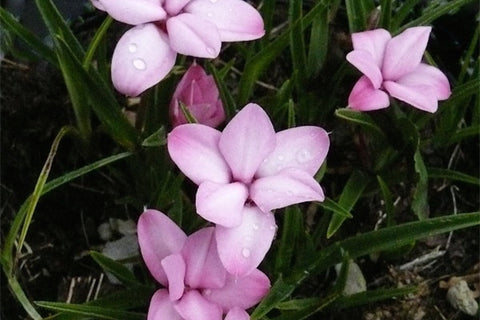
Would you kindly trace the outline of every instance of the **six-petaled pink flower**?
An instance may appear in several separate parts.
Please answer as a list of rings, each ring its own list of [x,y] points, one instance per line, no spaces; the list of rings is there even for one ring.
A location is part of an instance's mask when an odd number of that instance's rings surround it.
[[[219,96],[219,92],[214,79],[211,75],[207,75],[204,69],[200,66],[194,63],[188,69],[178,84],[172,98],[170,105],[170,114],[171,122],[174,127],[179,125],[188,123],[180,106],[181,102],[194,117],[198,123],[213,127],[217,126],[225,120],[225,114],[222,102]]]
[[[407,29],[400,34],[392,38],[389,32],[383,29],[379,29],[352,34],[352,41],[354,50],[347,55],[346,59],[364,74],[354,86],[348,100],[349,107],[363,111],[385,108],[389,106],[389,95],[424,111],[435,112],[438,107],[438,100],[443,100],[448,98],[450,94],[450,86],[447,78],[439,69],[421,62],[431,31],[431,27],[416,27]]]
[[[249,317],[245,310],[255,305],[263,298],[270,288],[270,282],[267,276],[257,269],[243,277],[234,276],[227,273],[219,259],[214,234],[214,227],[201,229],[187,237],[183,231],[163,213],[155,210],[147,210],[140,216],[138,224],[138,239],[143,259],[154,278],[165,287],[156,291],[151,300],[147,320],[154,320],[164,319],[173,320],[221,320],[226,313],[225,320],[248,320]]]
[[[257,267],[269,249],[275,233],[275,222],[271,210],[307,201],[323,201],[324,197],[322,189],[313,177],[325,159],[329,146],[328,134],[321,127],[305,126],[284,130],[276,133],[268,116],[262,108],[255,104],[248,104],[230,121],[222,132],[202,124],[187,124],[176,127],[168,136],[168,149],[170,156],[184,174],[199,186],[196,196],[197,213],[207,220],[217,224],[216,231],[217,245],[220,257],[227,270],[231,273],[239,275],[246,274]]]
[[[135,26],[124,34],[119,41],[114,51],[111,70],[113,83],[117,90],[129,96],[136,96],[157,83],[167,75],[174,65],[177,53],[202,58],[214,58],[218,56],[222,42],[254,40],[264,36],[264,27],[262,17],[255,9],[243,0],[92,0],[93,5],[99,9],[105,11],[116,20]]]

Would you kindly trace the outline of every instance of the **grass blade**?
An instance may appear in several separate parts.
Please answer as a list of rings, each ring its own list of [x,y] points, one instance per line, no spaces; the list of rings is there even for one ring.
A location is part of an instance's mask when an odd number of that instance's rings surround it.
[[[18,244],[17,249],[17,256],[18,256],[23,246],[29,227],[31,223],[36,206],[39,200],[45,185],[47,179],[60,142],[64,136],[72,131],[72,127],[63,127],[57,135],[54,140],[50,149],[50,151],[40,174],[38,178],[33,192],[29,202],[23,223],[23,226],[19,236]]]
[[[145,320],[145,314],[114,309],[105,308],[105,307],[92,306],[84,304],[72,304],[56,302],[40,301],[34,303],[43,308],[55,311],[63,312],[72,313],[94,318],[95,319],[120,320]]]
[[[31,31],[26,28],[19,22],[7,11],[2,7],[0,7],[0,19],[2,23],[2,27],[16,35],[21,39],[29,46],[43,59],[44,59],[54,66],[58,66],[57,59],[53,50],[36,37]]]
[[[430,167],[426,169],[428,173],[428,178],[432,179],[433,178],[438,178],[450,180],[463,182],[475,185],[480,186],[480,180],[478,177],[472,176],[458,171],[447,169]]]

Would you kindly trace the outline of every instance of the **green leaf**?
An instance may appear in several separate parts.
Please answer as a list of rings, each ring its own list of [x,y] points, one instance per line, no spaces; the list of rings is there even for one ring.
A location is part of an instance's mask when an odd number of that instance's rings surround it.
[[[63,127],[59,132],[52,143],[50,151],[40,174],[38,178],[33,192],[31,198],[29,198],[27,209],[25,214],[25,218],[23,222],[23,226],[19,236],[17,248],[17,256],[19,256],[21,250],[22,250],[25,239],[29,228],[32,221],[33,215],[37,204],[43,191],[46,181],[48,178],[52,164],[58,149],[60,142],[64,136],[73,130],[69,127]]]
[[[372,0],[345,0],[345,3],[350,33],[358,32],[359,31],[363,31],[367,29],[367,20],[369,16],[371,11],[374,7]]]
[[[448,1],[446,4],[438,5],[436,3],[432,3],[431,8],[427,8],[423,11],[426,12],[420,17],[404,25],[397,30],[397,34],[408,28],[416,26],[428,25],[429,24],[436,19],[455,10],[456,10],[469,3],[476,0],[455,0],[453,1]]]
[[[258,320],[265,316],[272,310],[278,307],[283,300],[289,297],[294,290],[307,278],[312,277],[325,270],[343,261],[344,253],[348,252],[349,256],[353,259],[373,253],[397,248],[417,240],[435,235],[469,227],[480,225],[480,212],[465,213],[428,219],[385,228],[351,237],[342,241],[339,241],[321,250],[316,254],[311,256],[309,262],[307,262],[303,268],[298,268],[288,279],[279,278],[272,288],[269,293],[255,310],[252,315],[252,320]]]
[[[272,41],[263,49],[249,59],[244,68],[242,76],[240,80],[239,87],[238,101],[239,105],[245,105],[248,101],[256,81],[257,81],[262,72],[267,68],[269,64],[275,60],[278,56],[289,44],[289,38],[291,30],[295,28],[299,25],[303,25],[303,28],[308,27],[315,19],[321,11],[325,9],[331,1],[326,0],[318,2],[302,19],[296,21],[276,39]]]
[[[312,22],[310,37],[308,54],[307,61],[307,72],[308,78],[312,78],[318,74],[322,68],[325,62],[327,55],[329,40],[329,11],[325,8],[318,13],[318,17]]]
[[[166,144],[166,137],[165,128],[162,126],[150,136],[143,140],[142,145],[144,147],[157,147],[162,146]]]
[[[96,32],[90,43],[84,58],[83,61],[83,66],[85,70],[88,70],[91,64],[93,58],[101,42],[105,37],[108,30],[113,21],[113,17],[107,16],[99,28]]]
[[[223,106],[228,119],[234,116],[236,108],[237,108],[236,103],[229,89],[226,85],[226,81],[224,81],[219,73],[215,67],[211,63],[207,63],[207,69],[214,78],[219,91]],[[232,67],[231,65],[227,69],[226,67],[225,72]]]
[[[317,298],[312,305],[298,311],[291,313],[285,313],[278,317],[273,318],[273,320],[301,320],[309,318],[315,314],[320,312],[329,306],[337,300],[341,295],[335,292],[334,293],[321,298]]]
[[[52,0],[35,0],[36,5],[43,18],[43,22],[44,21],[49,31],[50,35],[53,40],[59,36],[61,36],[72,50],[72,51],[77,59],[83,59],[84,55],[85,55],[84,50],[81,45],[77,38],[76,38],[58,10],[55,6]]]
[[[398,29],[401,24],[405,19],[412,11],[413,7],[418,4],[420,0],[405,0],[404,2],[403,0],[401,5],[396,11],[392,18],[392,29],[390,30],[394,31]]]
[[[347,182],[340,196],[339,203],[341,207],[345,208],[346,211],[350,212],[362,194],[364,189],[370,181],[370,178],[361,172],[359,171],[354,171]],[[334,214],[331,219],[328,227],[327,234],[327,238],[330,238],[341,226],[345,220],[345,216]]]
[[[293,72],[298,74],[298,79],[297,83],[300,90],[303,88],[304,78],[306,74],[307,67],[306,66],[306,61],[305,46],[303,32],[303,14],[302,10],[303,6],[303,0],[292,0],[288,2],[289,4],[288,19],[290,25],[296,25],[290,29],[290,46],[291,60],[293,68]],[[298,23],[294,22],[298,21]]]
[[[12,33],[16,35],[35,51],[39,56],[47,61],[54,66],[58,66],[56,57],[54,51],[46,45],[39,39],[29,30],[26,28],[19,22],[7,11],[2,7],[0,7],[0,20],[2,24],[2,28],[4,28]]]
[[[378,125],[375,122],[370,115],[367,114],[367,113],[354,110],[347,108],[343,108],[335,110],[335,115],[340,118],[344,119],[359,125],[371,131],[381,138],[386,140],[386,137],[384,133]]]
[[[296,126],[295,113],[295,107],[294,103],[292,99],[289,99],[288,104],[288,128],[292,128]]]
[[[385,182],[381,176],[377,175],[377,181],[378,183],[383,196],[383,198],[385,205],[385,209],[387,216],[387,226],[392,226],[394,223],[394,212],[395,208],[394,207],[392,194],[388,186]]]
[[[412,209],[419,219],[422,220],[428,218],[429,214],[428,193],[428,174],[422,157],[419,149],[417,149],[414,155],[415,170],[418,176],[417,184],[414,191],[412,203]]]
[[[380,18],[379,25],[383,28],[389,30],[392,16],[392,0],[381,0],[380,5]]]
[[[129,152],[126,152],[111,156],[70,172],[60,177],[54,179],[44,185],[40,195],[43,195],[59,187],[64,184],[69,182],[90,172],[109,164],[132,155],[133,153]],[[27,209],[33,196],[32,193],[22,205],[16,216],[4,241],[4,245],[2,249],[2,256],[5,262],[11,266],[12,260],[12,256],[11,256],[15,240],[18,235],[21,225],[24,220],[27,213]],[[8,273],[11,273],[11,269]]]
[[[178,101],[180,108],[184,116],[188,123],[198,123],[197,119],[195,117],[190,111],[189,109],[183,102],[179,101]]]
[[[76,57],[65,41],[61,38],[57,38],[59,55],[63,55],[63,59],[67,64],[68,74],[75,78],[77,84],[84,84],[86,90],[82,93],[89,98],[93,110],[105,128],[118,143],[128,148],[133,149],[137,144],[138,135],[135,129],[121,112],[121,108],[117,102],[110,87],[106,85],[102,78],[95,69],[91,68],[88,72],[84,69],[81,62]]]
[[[348,209],[347,209],[340,205],[336,202],[329,198],[325,198],[325,200],[319,204],[324,209],[332,211],[334,214],[347,218],[351,218],[353,217]]]
[[[448,145],[462,141],[464,139],[474,137],[478,137],[480,134],[480,125],[474,125],[469,127],[468,127],[457,130],[456,132],[451,135],[448,141]]]
[[[136,286],[124,290],[116,291],[91,301],[85,303],[82,305],[95,306],[118,310],[127,310],[135,308],[143,308],[148,305],[155,290],[154,286]],[[84,315],[72,313],[65,313],[61,312],[49,317],[43,319],[48,320],[80,320],[86,319]]]
[[[273,285],[270,289],[268,294],[255,309],[250,316],[251,320],[258,320],[263,318],[269,311],[273,309],[282,301],[291,295],[296,286],[295,284],[286,283],[281,276],[280,276]]]
[[[94,251],[90,251],[90,256],[101,266],[104,271],[113,275],[120,281],[126,285],[132,286],[133,285],[141,285],[141,283],[136,279],[134,275],[127,267],[120,263],[98,252]]]
[[[428,177],[429,179],[438,178],[463,182],[479,186],[480,184],[480,178],[466,174],[458,171],[447,169],[442,168],[428,167],[427,169]]]
[[[352,295],[348,296],[341,297],[334,302],[334,307],[339,309],[350,308],[363,305],[368,305],[377,302],[389,299],[393,299],[405,296],[414,293],[418,291],[418,287],[414,286],[406,286],[401,288],[385,289],[370,290]]]
[[[8,280],[8,284],[11,291],[14,295],[17,300],[22,306],[29,316],[34,320],[39,320],[43,319],[27,297],[20,284],[15,276],[9,276],[7,273]],[[4,264],[2,263],[4,266],[4,271],[7,271]]]
[[[286,272],[293,265],[293,261],[296,245],[297,238],[300,232],[304,229],[302,223],[302,213],[297,206],[291,206],[286,208],[283,218],[283,226],[280,235],[278,251],[275,256],[275,274],[281,274]]]
[[[41,307],[47,309],[55,311],[71,313],[77,314],[89,317],[93,317],[95,319],[122,320],[145,320],[145,314],[114,309],[96,306],[92,306],[84,304],[73,304],[57,302],[37,301],[36,304]]]

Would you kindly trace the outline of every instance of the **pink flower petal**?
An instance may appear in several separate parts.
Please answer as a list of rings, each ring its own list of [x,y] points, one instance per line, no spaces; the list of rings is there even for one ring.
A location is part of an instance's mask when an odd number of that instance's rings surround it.
[[[95,0],[94,5],[105,11],[116,20],[128,24],[134,25],[145,24],[143,23],[158,21],[166,18],[167,14],[161,4],[161,0],[121,0],[123,1],[115,0]]]
[[[95,8],[99,10],[104,11],[106,10],[103,5],[102,6],[101,0],[90,0],[90,1]]]
[[[170,47],[166,34],[151,23],[137,26],[127,31],[119,40],[113,54],[111,70],[113,84],[118,91],[130,96],[137,96],[144,91],[156,84],[168,74],[175,64],[176,54]],[[114,2],[122,2],[116,0]]]
[[[220,34],[221,41],[242,41],[258,39],[265,34],[263,20],[259,12],[245,1],[237,0],[223,0],[219,1],[201,0],[193,0],[185,7],[185,11],[193,14],[209,21],[216,25]]]
[[[160,319],[177,320],[184,320],[177,312],[174,308],[172,301],[170,300],[168,291],[165,289],[161,289],[156,291],[151,300],[148,312],[147,320],[156,320]]]
[[[166,24],[171,48],[177,52],[186,55],[205,58],[214,58],[218,56],[221,46],[220,36],[216,27],[214,24],[202,18],[189,13],[182,13],[182,14],[169,18]]]
[[[206,220],[225,227],[234,227],[240,225],[242,218],[242,212],[245,202],[248,197],[248,190],[244,184],[238,182],[227,184],[220,184],[208,181],[204,181],[199,187],[196,196],[196,201],[197,213]]]
[[[160,262],[167,276],[168,282],[168,288],[170,300],[175,301],[181,298],[184,292],[185,288],[184,281],[186,270],[185,260],[184,262],[182,255],[177,253],[178,254],[173,254],[166,257]]]
[[[391,81],[386,81],[384,84],[385,89],[388,91],[391,96],[396,98],[409,104],[421,110],[433,113],[438,109],[438,101],[436,97],[436,93],[433,87],[428,85],[419,85],[411,86],[407,84],[406,85],[398,83]]]
[[[450,85],[448,80],[444,73],[435,67],[422,63],[410,73],[400,78],[396,82],[403,85],[411,87],[428,85],[435,91],[435,95],[438,100],[444,100],[448,98],[451,94]]]
[[[230,170],[219,150],[218,145],[221,133],[213,128],[199,124],[184,124],[176,127],[168,134],[167,145],[170,156],[175,163],[185,175],[198,185],[205,181],[210,181],[222,184],[230,183]]]
[[[291,205],[309,201],[324,201],[324,196],[323,192],[317,181],[311,175],[300,169],[292,168],[288,168],[281,171],[276,175],[261,178],[254,181],[250,188],[250,197],[262,211],[269,211],[275,209],[282,208]]]
[[[270,281],[266,275],[257,269],[255,269],[246,276],[240,277],[229,275],[223,288],[215,289],[207,289],[203,291],[203,296],[210,301],[215,302],[223,308],[224,313],[233,308],[238,307],[242,309],[247,309],[259,303],[264,296],[268,293],[270,286]]]
[[[182,248],[187,237],[183,231],[171,220],[167,216],[160,212],[155,210],[147,210],[139,218],[137,226],[138,239],[141,252],[144,260],[148,268],[157,281],[163,285],[167,285],[168,281],[161,262],[164,258],[173,253],[178,253]]]
[[[248,313],[244,310],[240,308],[236,307],[228,311],[224,320],[250,320],[250,317]]]
[[[354,51],[360,50],[368,52],[372,58],[376,66],[380,69],[382,66],[384,56],[384,52],[387,44],[391,37],[390,33],[384,29],[376,29],[374,30],[366,31],[352,34],[352,40]]]
[[[181,300],[174,305],[175,310],[181,315],[184,320],[222,320],[222,311],[220,307],[216,304],[208,301],[196,290],[192,290],[185,293]],[[162,317],[158,319],[170,319]]]
[[[259,208],[255,207],[245,207],[243,211],[243,218],[241,226],[231,228],[226,228],[221,226],[217,226],[215,231],[219,256],[224,266],[229,273],[238,276],[246,275],[253,271],[260,264],[270,247],[276,231],[276,227],[275,220],[271,212],[262,212]]]
[[[219,258],[214,234],[214,230],[213,226],[208,228],[201,229],[189,236],[182,251],[187,267],[186,271],[185,282],[190,288],[219,288],[225,286],[226,276],[226,272]]]
[[[366,76],[370,80],[372,85],[376,89],[380,88],[383,80],[382,74],[379,67],[377,65],[374,60],[374,58],[371,54],[366,51],[360,50],[355,50],[347,54],[346,59]]]
[[[407,29],[390,40],[387,45],[384,58],[382,72],[384,79],[394,81],[414,70],[420,63],[427,45],[429,37],[431,31],[431,27],[414,27]]]
[[[163,6],[170,16],[174,16],[178,14],[184,7],[187,4],[192,0],[165,0]]]
[[[264,161],[256,172],[256,177],[263,177],[276,174],[284,168],[296,168],[301,169],[313,176],[317,172],[324,161],[329,148],[329,138],[327,132],[323,129],[319,127],[309,126],[305,126],[284,130],[276,133],[276,148]]]
[[[229,165],[232,171],[234,179],[246,183],[250,183],[257,169],[267,156],[275,149],[276,141],[275,132],[272,124],[268,116],[262,108],[255,104],[251,103],[244,107],[226,126],[221,136],[219,143],[219,147],[222,154]]]
[[[348,99],[348,106],[353,109],[361,111],[367,111],[376,110],[388,107],[390,104],[388,94],[382,90],[378,90],[373,88],[371,82],[366,76],[362,76],[357,82],[354,86],[352,90]]]

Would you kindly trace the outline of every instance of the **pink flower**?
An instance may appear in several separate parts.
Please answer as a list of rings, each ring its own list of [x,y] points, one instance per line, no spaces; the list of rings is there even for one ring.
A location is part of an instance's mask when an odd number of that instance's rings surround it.
[[[105,11],[116,20],[136,26],[125,33],[119,41],[115,49],[112,60],[112,80],[118,91],[131,96],[136,96],[157,83],[167,75],[174,65],[177,53],[204,58],[214,58],[218,56],[222,42],[251,40],[261,38],[264,34],[263,21],[259,13],[251,6],[242,0],[92,0],[93,5],[99,9]]]
[[[407,29],[400,34],[392,38],[388,31],[380,29],[352,34],[352,38],[354,50],[347,55],[346,59],[364,74],[355,85],[349,97],[349,106],[354,109],[366,111],[389,107],[389,95],[424,111],[435,112],[438,107],[438,100],[446,100],[450,95],[450,86],[447,78],[439,69],[421,62],[432,27],[415,27]]]
[[[154,278],[166,288],[157,290],[151,300],[147,320],[167,319],[172,320],[222,320],[222,314],[226,314],[225,320],[248,320],[249,317],[245,310],[257,304],[269,290],[270,282],[267,276],[257,269],[253,270],[247,277],[236,277],[226,272],[219,259],[216,247],[213,227],[202,229],[187,237],[177,225],[161,212],[154,210],[147,210],[140,216],[138,224],[138,239],[142,255],[147,266]]]
[[[269,249],[275,233],[275,222],[271,210],[307,201],[323,201],[324,197],[321,187],[313,177],[324,160],[329,147],[329,139],[327,133],[320,127],[308,126],[293,128],[275,133],[272,123],[262,108],[255,104],[248,104],[229,123],[222,132],[202,124],[187,124],[176,127],[168,136],[168,150],[172,159],[186,176],[199,186],[196,196],[197,212],[205,219],[217,224],[216,234],[218,251],[223,264],[230,273],[239,275],[246,274],[257,267]]]
[[[187,124],[187,121],[180,107],[180,103],[184,104],[191,114],[194,116],[198,123],[213,127],[217,126],[225,120],[225,113],[223,107],[215,81],[212,76],[206,74],[202,67],[195,63],[190,66],[178,84],[172,98],[170,105],[170,116],[173,127],[183,124]]]

